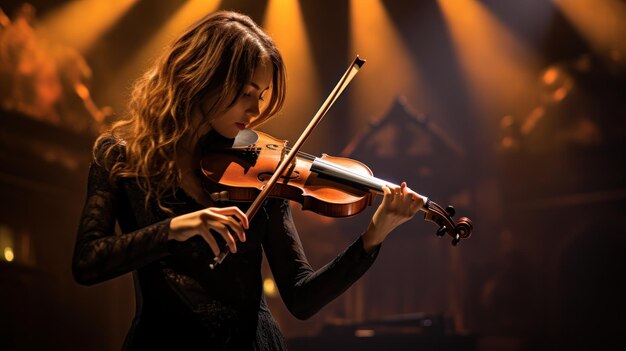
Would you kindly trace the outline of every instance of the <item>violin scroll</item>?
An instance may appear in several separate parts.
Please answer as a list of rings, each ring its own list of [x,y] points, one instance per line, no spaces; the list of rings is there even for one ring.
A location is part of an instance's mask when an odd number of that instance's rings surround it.
[[[460,241],[461,239],[465,239],[470,237],[473,230],[473,223],[468,217],[462,217],[455,222],[454,222],[452,218],[455,214],[455,210],[452,206],[448,206],[445,210],[439,205],[429,199],[425,205],[424,213],[425,211],[424,220],[437,224],[439,228],[436,233],[437,236],[441,237],[446,234],[450,235],[452,238],[452,245],[456,246]]]

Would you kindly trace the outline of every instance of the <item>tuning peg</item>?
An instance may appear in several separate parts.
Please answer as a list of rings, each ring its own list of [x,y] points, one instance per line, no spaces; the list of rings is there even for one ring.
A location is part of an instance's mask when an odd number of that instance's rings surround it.
[[[447,230],[447,228],[444,224],[444,226],[442,226],[437,230],[436,235],[439,237],[443,237],[441,236],[445,235],[445,234]]]
[[[453,206],[449,205],[450,206],[447,206],[445,210],[447,214],[451,217],[453,217],[454,216],[456,212]]]
[[[456,234],[454,238],[452,240],[452,245],[455,246],[460,242],[461,238],[459,234]]]

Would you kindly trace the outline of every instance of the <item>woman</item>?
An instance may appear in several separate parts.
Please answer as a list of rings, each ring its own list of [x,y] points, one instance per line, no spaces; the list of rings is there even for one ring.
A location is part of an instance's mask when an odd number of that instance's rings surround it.
[[[129,118],[116,124],[96,141],[89,179],[87,198],[79,227],[73,261],[73,274],[78,283],[90,285],[133,271],[137,300],[137,313],[124,345],[127,350],[163,348],[194,349],[284,350],[283,338],[262,297],[261,261],[264,251],[286,307],[298,318],[308,318],[343,292],[366,271],[373,261],[384,238],[398,225],[412,217],[423,203],[420,197],[406,187],[386,188],[383,200],[364,233],[331,263],[316,271],[308,264],[293,223],[288,201],[269,199],[250,222],[241,209],[233,204],[215,203],[204,193],[198,174],[200,157],[214,147],[231,145],[239,130],[258,126],[280,110],[285,96],[285,73],[282,59],[273,41],[248,17],[234,12],[218,12],[202,19],[175,40],[153,67],[135,85],[130,105]],[[215,271],[208,268],[214,255],[219,254],[223,242],[232,253]],[[117,221],[123,234],[116,236],[114,229]]]

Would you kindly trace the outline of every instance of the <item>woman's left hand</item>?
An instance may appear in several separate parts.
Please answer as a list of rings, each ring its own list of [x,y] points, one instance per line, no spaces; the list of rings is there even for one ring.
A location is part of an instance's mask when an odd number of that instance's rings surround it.
[[[384,196],[382,202],[374,214],[367,230],[363,235],[363,239],[364,247],[367,252],[371,252],[375,246],[379,245],[396,227],[412,218],[419,209],[423,207],[425,198],[411,190],[404,181],[400,186],[396,187],[387,186],[383,187]]]

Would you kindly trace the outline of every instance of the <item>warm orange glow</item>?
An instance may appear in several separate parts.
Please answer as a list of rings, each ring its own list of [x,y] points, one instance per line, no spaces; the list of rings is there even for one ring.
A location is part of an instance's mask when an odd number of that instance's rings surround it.
[[[6,247],[4,250],[4,259],[9,262],[13,261],[14,257],[14,255],[13,251],[11,247]]]
[[[553,0],[564,15],[587,41],[594,50],[599,54],[609,59],[620,58],[622,54],[626,54],[626,42],[625,38],[626,28],[626,2],[615,0]]]
[[[135,52],[134,56],[130,57],[125,65],[116,71],[114,80],[108,85],[109,89],[106,94],[112,97],[108,100],[117,101],[123,98],[119,96],[120,88],[129,86],[131,82],[140,76],[156,58],[167,44],[182,32],[186,28],[202,17],[212,12],[216,11],[219,7],[221,0],[190,0],[182,6],[173,14],[166,24],[153,34],[150,40]]]
[[[503,148],[508,149],[512,148],[514,146],[515,142],[513,138],[508,136],[502,138],[501,145]]]
[[[514,120],[513,116],[509,115],[506,115],[502,117],[500,125],[502,129],[506,129],[511,127],[513,125],[514,121]]]
[[[90,93],[88,88],[83,84],[79,83],[80,84],[75,84],[74,88],[76,93],[81,99],[85,100],[90,98]]]
[[[551,85],[555,83],[557,79],[559,74],[558,69],[557,69],[553,67],[547,69],[544,73],[542,77],[543,83],[547,85]]]
[[[274,40],[282,53],[287,69],[287,98],[282,112],[272,121],[268,123],[267,127],[277,134],[284,137],[289,134],[300,133],[317,110],[322,102],[318,77],[313,60],[310,45],[298,0],[270,0],[267,7],[263,27]],[[303,111],[309,112],[305,115],[301,115]]]
[[[14,259],[14,254],[12,248],[14,244],[14,239],[13,241],[14,235],[13,231],[10,227],[0,224],[0,248],[2,255],[0,258],[10,262]]]
[[[534,129],[539,121],[543,118],[545,114],[545,110],[543,106],[538,106],[532,110],[523,123],[521,127],[521,134],[528,135]]]
[[[86,52],[101,36],[104,33],[115,24],[117,20],[137,2],[137,0],[111,0],[107,1],[95,0],[75,0],[61,5],[49,14],[42,18],[36,28],[41,36],[49,38],[54,38],[54,40],[74,48],[81,52]]]
[[[179,8],[177,12],[173,14],[166,24],[160,28],[160,30],[154,33],[150,41],[144,45],[140,49],[133,59],[129,64],[130,67],[136,67],[144,65],[159,54],[163,48],[169,41],[174,39],[178,35],[186,28],[202,17],[218,9],[221,0],[191,0]]]
[[[351,22],[351,39],[352,51],[354,55],[358,54],[367,61],[361,73],[357,76],[349,89],[354,91],[350,93],[353,113],[358,119],[355,123],[355,127],[361,128],[366,120],[372,117],[383,115],[398,95],[407,95],[416,91],[422,94],[421,81],[417,69],[413,63],[412,57],[393,22],[389,17],[381,0],[350,0]]]
[[[541,80],[543,84],[542,99],[548,103],[560,102],[568,95],[574,86],[574,82],[571,76],[559,66],[554,65],[545,69],[545,70],[541,75]]]
[[[375,331],[371,329],[359,329],[355,330],[355,336],[358,337],[371,337],[375,336]]]
[[[480,1],[468,0],[439,0],[439,4],[450,31],[454,46],[460,61],[460,65],[467,77],[468,90],[473,96],[479,110],[484,113],[492,113],[501,110],[509,111],[517,106],[522,106],[533,98],[532,94],[536,87],[536,82],[533,72],[537,71],[538,61],[533,53],[485,8]]]
[[[553,94],[553,100],[556,102],[562,101],[568,94],[569,93],[569,89],[565,87],[561,87],[557,89],[556,89],[554,93]]]
[[[278,296],[278,290],[274,281],[272,278],[265,278],[263,282],[263,289],[265,296],[272,298]]]

